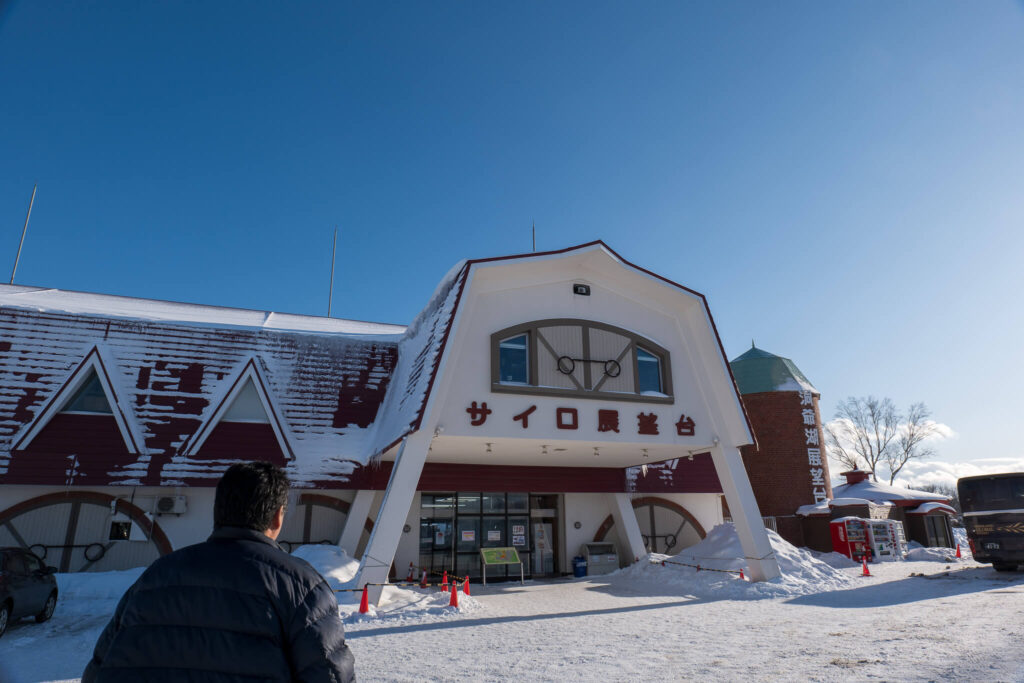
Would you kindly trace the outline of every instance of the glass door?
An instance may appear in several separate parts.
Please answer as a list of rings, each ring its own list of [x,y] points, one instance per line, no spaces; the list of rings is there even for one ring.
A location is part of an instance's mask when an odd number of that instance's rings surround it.
[[[420,565],[437,574],[446,570],[460,577],[480,578],[482,571],[479,549],[491,547],[514,547],[523,563],[523,573],[528,577],[531,573],[531,557],[534,532],[531,523],[530,495],[526,493],[480,492],[459,492],[455,493],[421,493],[420,540]],[[510,576],[519,579],[520,573],[519,566],[498,565],[488,568],[488,579],[500,579]],[[556,525],[549,521],[549,527],[544,536],[550,546],[546,566],[553,567],[554,550],[557,546],[551,536]]]

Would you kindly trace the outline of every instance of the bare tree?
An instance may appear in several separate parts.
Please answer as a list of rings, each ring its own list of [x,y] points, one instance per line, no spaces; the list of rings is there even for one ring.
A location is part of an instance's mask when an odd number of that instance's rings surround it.
[[[889,483],[892,484],[897,475],[907,462],[911,460],[925,458],[934,454],[934,450],[924,442],[940,434],[938,425],[930,419],[931,414],[925,403],[919,402],[911,405],[909,410],[902,420],[899,434],[893,447],[884,454],[884,459],[890,473]]]
[[[890,398],[877,399],[873,396],[863,397],[848,397],[837,406],[836,419],[825,426],[826,442],[832,456],[843,465],[854,469],[862,466],[872,473],[873,480],[877,481],[875,471],[879,464],[887,462],[887,457],[892,449],[899,430],[900,416]]]

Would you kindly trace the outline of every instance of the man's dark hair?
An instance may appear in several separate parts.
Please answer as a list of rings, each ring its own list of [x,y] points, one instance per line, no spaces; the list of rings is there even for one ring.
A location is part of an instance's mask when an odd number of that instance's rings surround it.
[[[214,507],[214,528],[229,526],[247,528],[262,532],[270,528],[274,515],[278,508],[287,504],[289,484],[287,476],[281,469],[269,462],[257,461],[237,464],[230,466],[217,484]]]

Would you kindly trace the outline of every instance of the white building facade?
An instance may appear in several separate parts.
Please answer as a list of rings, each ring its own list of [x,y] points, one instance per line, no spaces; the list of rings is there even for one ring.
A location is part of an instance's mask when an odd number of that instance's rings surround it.
[[[623,566],[653,551],[677,553],[722,521],[723,495],[740,536],[752,580],[771,579],[779,574],[738,449],[754,440],[704,297],[623,260],[600,241],[562,251],[463,262],[446,277],[421,315],[408,328],[12,287],[0,288],[0,319],[9,343],[0,350],[10,361],[0,371],[0,518],[0,545],[43,546],[48,562],[67,570],[96,570],[144,564],[163,552],[203,540],[210,530],[215,479],[233,461],[266,458],[283,466],[296,484],[282,541],[338,543],[361,560],[359,582],[379,584],[411,566],[479,576],[481,547],[516,547],[533,577],[566,574],[584,542],[614,542]]]

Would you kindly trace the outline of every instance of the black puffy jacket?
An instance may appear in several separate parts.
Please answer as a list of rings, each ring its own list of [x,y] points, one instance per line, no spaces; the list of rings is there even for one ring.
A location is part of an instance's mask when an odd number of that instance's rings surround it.
[[[155,561],[123,596],[113,617],[98,640],[93,657],[83,674],[82,683],[133,681],[228,682],[299,681],[341,683],[354,680],[353,659],[345,640],[334,594],[322,576],[305,561],[291,556],[260,532],[236,527],[217,529],[206,542],[180,549]]]

